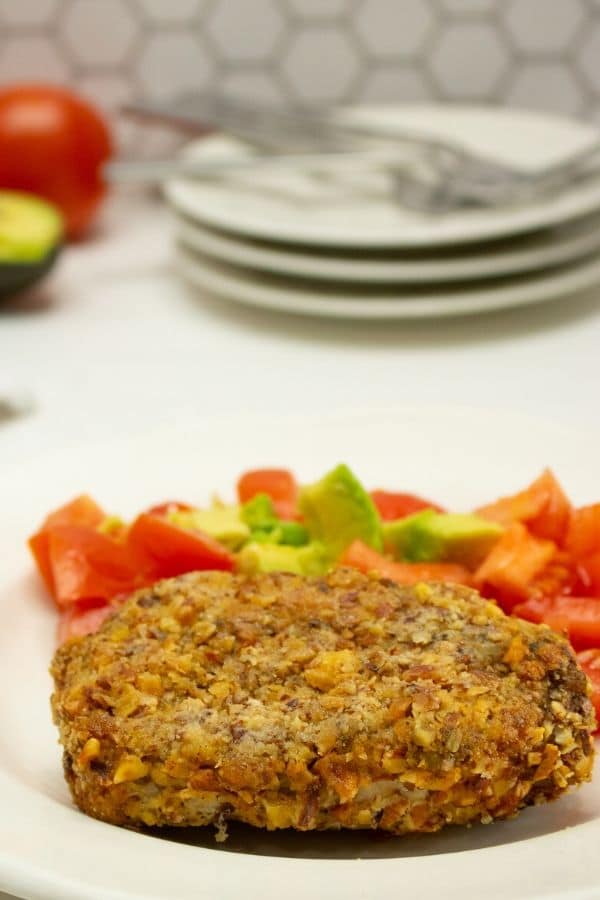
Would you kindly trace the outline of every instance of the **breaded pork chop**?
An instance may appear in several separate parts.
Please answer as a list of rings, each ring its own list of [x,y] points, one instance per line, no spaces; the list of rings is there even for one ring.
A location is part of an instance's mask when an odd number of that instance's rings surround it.
[[[223,825],[229,818],[272,829],[380,828],[395,833],[436,830],[448,823],[486,822],[514,815],[521,807],[550,800],[591,777],[593,714],[584,677],[567,642],[547,628],[508,617],[470,590],[452,585],[419,585],[409,588],[343,568],[322,579],[283,574],[248,576],[199,572],[163,582],[135,594],[96,634],[70,642],[57,651],[52,668],[56,686],[52,703],[64,750],[64,770],[76,803],[88,814],[120,825]]]

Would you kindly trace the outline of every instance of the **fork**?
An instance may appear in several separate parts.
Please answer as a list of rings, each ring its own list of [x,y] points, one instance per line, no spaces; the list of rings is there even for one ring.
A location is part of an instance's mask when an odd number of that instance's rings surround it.
[[[217,128],[253,145],[263,151],[256,161],[268,159],[269,153],[294,165],[293,155],[323,155],[324,160],[342,154],[380,164],[394,178],[393,189],[398,200],[426,211],[436,211],[464,206],[491,206],[541,198],[560,190],[577,180],[597,173],[600,161],[600,138],[563,161],[533,173],[474,152],[456,142],[436,138],[391,127],[350,123],[341,120],[334,111],[301,111],[262,106],[206,95],[181,98],[175,105],[152,102],[140,102],[122,108],[126,114],[160,121],[188,130],[208,130]],[[189,161],[180,163],[191,174]],[[169,174],[174,174],[177,164],[175,160]],[[133,175],[132,163],[128,174]]]

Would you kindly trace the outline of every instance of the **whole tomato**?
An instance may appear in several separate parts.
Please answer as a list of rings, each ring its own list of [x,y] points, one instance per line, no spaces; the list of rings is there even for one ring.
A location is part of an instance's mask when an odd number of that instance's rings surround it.
[[[86,231],[105,192],[101,174],[101,166],[111,156],[113,145],[110,131],[104,119],[92,105],[74,93],[61,87],[32,84],[19,84],[0,90],[0,187],[27,191],[45,198],[60,208],[65,219],[67,236],[78,239]]]

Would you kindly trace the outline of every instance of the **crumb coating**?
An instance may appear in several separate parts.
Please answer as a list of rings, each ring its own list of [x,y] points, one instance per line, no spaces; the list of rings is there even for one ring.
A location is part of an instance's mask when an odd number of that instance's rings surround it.
[[[380,829],[398,834],[511,817],[525,806],[551,800],[592,776],[594,718],[587,681],[566,641],[547,628],[512,618],[468,588],[435,583],[404,587],[344,568],[318,579],[280,573],[247,576],[216,572],[195,573],[162,582],[137,593],[93,635],[69,642],[57,651],[51,670],[56,684],[51,703],[64,751],[64,772],[75,801],[83,811],[102,820],[132,827],[222,824],[231,819],[270,829]]]

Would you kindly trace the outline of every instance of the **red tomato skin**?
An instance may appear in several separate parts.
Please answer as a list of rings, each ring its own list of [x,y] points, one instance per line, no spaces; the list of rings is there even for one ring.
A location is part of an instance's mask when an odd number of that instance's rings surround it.
[[[193,509],[192,505],[178,501],[165,501],[150,508],[145,511],[149,514],[166,517],[172,512],[183,511],[189,511]]]
[[[112,156],[113,146],[111,134],[103,117],[84,99],[63,87],[37,84],[22,84],[0,89],[0,187],[26,191],[45,198],[60,209],[64,217],[67,234],[71,239],[81,237],[88,228],[106,189],[101,174],[101,166]]]
[[[540,512],[528,521],[528,528],[536,536],[542,539],[553,541],[560,544],[564,541],[569,522],[572,509],[571,504],[551,469],[546,469],[530,488],[546,496]]]
[[[600,553],[600,503],[572,510],[565,541],[565,547],[575,558],[580,559]]]
[[[592,693],[590,699],[595,709],[596,717],[596,732],[598,732],[600,724],[600,648],[593,648],[584,651],[577,654],[577,661],[590,681],[592,689]]]
[[[527,597],[529,585],[545,568],[556,553],[556,547],[552,542],[533,537],[523,525],[515,521],[503,534],[476,571],[474,577],[475,585],[486,595],[495,597],[505,611],[510,611],[515,604]]]
[[[84,525],[60,525],[53,528],[49,534],[49,550],[55,593],[55,600],[60,608],[83,601],[96,600],[107,601],[119,594],[127,594],[146,583],[145,577],[135,565],[128,548],[112,538]]]
[[[565,536],[571,511],[571,506],[559,483],[551,470],[546,469],[541,476],[525,489],[515,494],[501,498],[495,502],[477,509],[475,513],[507,527],[515,523],[525,523],[532,534],[539,538],[561,543]]]
[[[297,518],[297,503],[299,488],[293,473],[285,469],[259,469],[246,471],[238,478],[237,488],[239,503],[246,503],[258,494],[265,493],[271,498],[277,515],[281,518],[287,520]]]
[[[392,521],[403,518],[425,509],[431,509],[441,513],[445,511],[442,507],[416,495],[405,493],[391,492],[378,489],[371,492],[371,497],[383,521]]]
[[[105,512],[89,495],[80,495],[47,516],[40,529],[29,538],[28,544],[37,564],[38,570],[48,591],[55,598],[55,588],[49,549],[49,536],[52,529],[61,525],[84,525],[95,528],[105,519]]]
[[[585,592],[593,596],[600,596],[600,551],[579,560],[577,564],[577,571],[580,578],[585,587]]]
[[[152,581],[175,576],[198,570],[216,570],[233,571],[234,559],[225,547],[208,535],[183,529],[170,523],[160,516],[143,513],[133,523],[128,533],[127,543],[133,559]]]
[[[75,637],[81,637],[96,632],[107,618],[114,612],[114,606],[107,604],[88,608],[73,605],[63,610],[60,615],[57,632],[58,644],[61,645],[68,640]]]
[[[587,593],[585,582],[582,579],[576,563],[565,551],[558,550],[545,568],[533,578],[527,589],[527,597],[552,597],[562,595],[582,596]]]
[[[567,636],[576,651],[600,646],[600,598],[585,597],[557,596],[542,598],[532,598],[513,607],[513,614],[532,622],[546,624],[554,630]]]
[[[471,581],[470,574],[467,569],[460,565],[447,563],[398,563],[391,560],[369,547],[361,541],[355,540],[346,550],[339,561],[340,565],[356,568],[365,573],[376,571],[379,575],[401,584],[413,584],[425,581],[446,581],[469,585]]]

